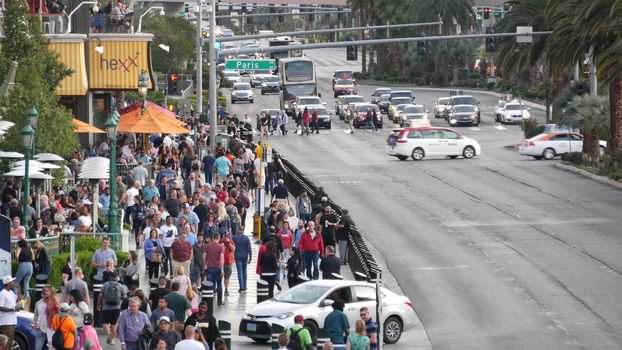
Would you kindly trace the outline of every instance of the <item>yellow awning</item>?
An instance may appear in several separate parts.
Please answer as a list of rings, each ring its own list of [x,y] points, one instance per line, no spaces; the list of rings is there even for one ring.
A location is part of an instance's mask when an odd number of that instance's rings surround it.
[[[67,67],[73,70],[72,74],[64,78],[59,84],[55,91],[56,95],[63,96],[81,96],[86,95],[88,88],[88,83],[86,71],[84,47],[84,35],[51,35],[47,37],[50,39],[50,50],[58,53],[60,61]]]
[[[150,64],[150,43],[154,35],[140,33],[142,34],[91,34],[91,38],[88,42],[88,59],[89,63],[88,72],[89,85],[91,90],[136,90],[138,86],[138,80],[141,69],[143,69],[148,73],[149,79],[148,87],[153,90],[153,81]],[[95,51],[95,47],[101,44],[104,52],[100,54]]]

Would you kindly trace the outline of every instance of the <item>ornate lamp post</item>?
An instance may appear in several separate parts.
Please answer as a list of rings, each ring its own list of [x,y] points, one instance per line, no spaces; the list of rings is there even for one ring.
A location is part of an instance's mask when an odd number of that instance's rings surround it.
[[[108,233],[118,233],[120,232],[117,221],[117,211],[116,184],[116,146],[117,136],[116,138],[118,123],[120,117],[117,110],[111,111],[105,124],[106,131],[110,145],[110,192],[110,201],[108,213]]]
[[[138,86],[138,91],[141,96],[141,115],[145,110],[146,94],[147,96],[149,78],[148,77],[145,70],[143,69],[140,73],[139,77]]]
[[[28,198],[30,190],[29,167],[29,161],[33,148],[35,133],[33,126],[36,126],[38,115],[37,111],[32,107],[27,113],[27,123],[21,130],[22,139],[25,150],[25,169],[23,189],[23,208],[22,223],[26,228],[28,225]]]

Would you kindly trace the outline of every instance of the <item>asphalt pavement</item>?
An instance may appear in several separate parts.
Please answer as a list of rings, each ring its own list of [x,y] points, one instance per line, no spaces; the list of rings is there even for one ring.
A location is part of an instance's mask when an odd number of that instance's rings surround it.
[[[311,136],[274,136],[267,141],[318,185],[322,185],[334,201],[349,209],[363,236],[373,245],[402,290],[413,301],[434,349],[622,349],[622,257],[619,252],[622,241],[621,231],[622,193],[619,189],[555,167],[559,161],[539,161],[518,155],[518,150],[506,147],[522,141],[520,126],[495,123],[492,111],[499,96],[485,92],[472,94],[481,102],[482,122],[478,127],[457,128],[466,136],[477,139],[482,146],[482,155],[471,160],[432,159],[400,161],[385,154],[386,139],[392,128],[385,118],[385,128],[376,133],[359,130],[354,134],[346,133],[344,124],[333,115],[333,128]],[[345,50],[325,49],[305,52],[316,60],[320,91],[330,109],[334,109],[330,81],[333,70],[359,66],[345,60]],[[257,96],[254,104],[233,105],[229,112],[256,114],[261,108],[278,107],[278,96]],[[417,100],[431,110],[437,97],[447,96],[447,90],[411,88]],[[375,86],[358,85],[359,94],[369,98]],[[531,112],[542,121],[545,112],[535,105]],[[432,125],[447,126],[445,120],[432,118]]]

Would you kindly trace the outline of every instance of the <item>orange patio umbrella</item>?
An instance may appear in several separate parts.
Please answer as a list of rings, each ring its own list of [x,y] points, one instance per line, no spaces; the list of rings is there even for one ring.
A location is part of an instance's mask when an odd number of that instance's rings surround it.
[[[89,124],[79,120],[75,118],[72,119],[72,124],[76,127],[75,132],[78,133],[104,133],[106,132],[102,130]]]
[[[191,131],[183,127],[184,123],[176,119],[173,113],[152,103],[147,100],[143,113],[140,103],[129,106],[120,111],[121,118],[118,127],[118,131],[122,132],[145,133],[186,134],[189,134]]]

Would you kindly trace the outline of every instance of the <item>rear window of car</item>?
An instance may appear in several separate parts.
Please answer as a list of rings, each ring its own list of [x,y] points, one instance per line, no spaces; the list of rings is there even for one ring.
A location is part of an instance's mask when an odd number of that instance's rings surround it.
[[[356,111],[359,112],[366,112],[368,108],[372,110],[373,112],[374,110],[377,112],[379,111],[378,107],[375,105],[359,105],[357,106],[356,107]]]
[[[390,94],[391,98],[402,97],[407,97],[410,99],[412,99],[413,93],[409,91],[392,91]]]
[[[419,138],[423,138],[423,132],[420,130],[412,130],[408,132],[407,137],[407,138],[412,139]]]
[[[321,102],[319,98],[318,99],[314,98],[310,98],[306,99],[300,99],[299,104],[304,105],[317,104],[321,104]]]
[[[437,102],[439,105],[442,104],[446,104],[450,102],[450,98],[439,98]]]
[[[390,93],[391,89],[378,89],[374,91],[373,96],[381,96],[381,95]]]
[[[404,112],[407,113],[425,113],[425,109],[423,107],[415,106],[408,106],[404,108]]]
[[[390,100],[392,105],[406,104],[411,103],[411,99],[407,97],[397,97],[399,98],[392,97]]]

